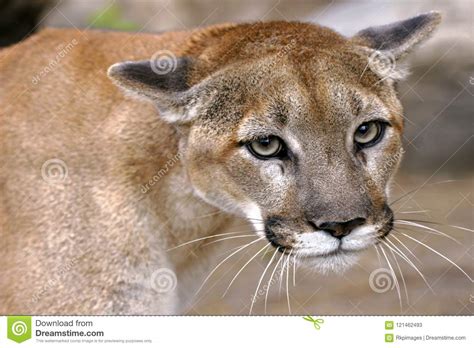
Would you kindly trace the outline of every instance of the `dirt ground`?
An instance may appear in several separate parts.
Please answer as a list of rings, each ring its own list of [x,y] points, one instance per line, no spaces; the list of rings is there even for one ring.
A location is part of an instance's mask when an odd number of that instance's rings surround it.
[[[427,182],[414,196],[409,195],[393,206],[397,218],[439,222],[443,225],[428,225],[457,239],[458,243],[448,238],[417,228],[401,229],[394,234],[418,257],[418,261],[404,249],[406,253],[425,277],[433,292],[429,289],[420,276],[409,264],[397,256],[406,284],[408,299],[395,262],[390,259],[398,278],[402,301],[401,306],[393,278],[383,278],[376,270],[389,268],[384,261],[380,265],[375,249],[370,249],[363,254],[358,264],[342,275],[322,275],[300,268],[296,270],[296,287],[292,283],[292,268],[289,277],[289,295],[292,314],[345,315],[401,315],[472,315],[474,307],[474,284],[459,270],[448,261],[399,233],[404,232],[428,245],[456,263],[472,278],[474,274],[473,253],[473,232],[447,226],[452,225],[473,229],[474,221],[472,192],[474,187],[472,176],[466,177],[420,175],[415,177],[399,176],[394,182],[392,195],[395,199]],[[239,276],[226,295],[221,297],[232,278],[245,263],[263,245],[258,244],[239,260],[239,254],[229,260],[211,279],[198,298],[189,314],[248,314],[252,298],[260,276],[273,253],[268,253],[263,259],[259,256],[252,261]],[[267,304],[267,314],[288,314],[285,273],[280,291],[279,281],[272,282]],[[264,314],[264,295],[258,295],[251,314]],[[240,244],[223,241],[223,252]],[[403,212],[426,210],[426,212],[408,214]],[[266,284],[270,274],[269,270],[262,284]],[[376,283],[378,273],[380,283]],[[372,286],[370,280],[373,271]]]

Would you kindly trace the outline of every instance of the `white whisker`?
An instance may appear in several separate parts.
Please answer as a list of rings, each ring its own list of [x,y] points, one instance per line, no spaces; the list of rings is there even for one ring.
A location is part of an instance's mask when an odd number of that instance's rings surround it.
[[[223,252],[218,254],[217,257],[221,257],[222,256],[230,253],[240,248],[241,246],[242,248],[242,245],[238,245],[240,246],[234,247]]]
[[[404,233],[401,233],[405,236],[409,238],[428,249],[435,253],[447,261],[459,270],[472,282],[474,282],[472,278],[459,266],[454,262],[447,257],[429,246],[415,238],[412,237]]]
[[[249,312],[249,315],[251,315],[254,304],[256,300],[257,294],[260,286],[263,280],[266,273],[273,261],[278,252],[278,248],[277,250],[276,248],[269,262],[265,268],[258,282],[255,292],[254,297],[253,295],[252,301]]]
[[[395,224],[412,226],[413,227],[417,227],[428,231],[430,231],[426,233],[432,233],[440,235],[452,240],[460,245],[463,245],[458,240],[447,234],[437,230],[421,224],[405,220],[395,220],[394,222]]]
[[[261,222],[265,222],[266,221],[262,219],[254,218],[245,217],[246,220]]]
[[[222,297],[225,297],[231,286],[240,273],[244,270],[249,263],[265,249],[269,247],[272,244],[268,243],[264,246],[264,247],[257,252],[256,251],[255,255],[250,258],[239,271],[238,271],[229,284],[227,288],[223,294]]]
[[[213,235],[199,238],[186,242],[171,248],[167,249],[167,251],[171,251],[173,250],[189,244],[204,240],[213,238],[221,236],[237,234],[245,231],[235,231],[237,232],[233,232],[218,234]]]
[[[293,257],[293,287],[297,286],[296,285],[296,266],[297,258],[296,260],[298,252],[298,250]]]
[[[207,214],[195,217],[192,219],[199,219],[213,216],[224,213],[224,211],[218,211],[216,212]]]
[[[283,283],[284,269],[285,271],[286,263],[288,262],[288,258],[286,254],[284,253],[286,257],[283,263],[282,264],[280,273],[279,284],[279,296],[281,296],[281,291]]]
[[[414,257],[416,261],[420,264],[422,264],[422,261],[408,248],[406,244],[402,242],[399,238],[397,238],[395,234],[390,235],[399,242],[410,254],[410,255]],[[399,230],[393,229],[397,232],[402,233],[398,231]],[[388,238],[387,239],[388,241]]]
[[[414,264],[395,244],[387,238],[386,237],[386,241],[390,243],[395,249],[392,251],[395,251],[403,259],[418,273],[432,293],[435,294],[435,292],[430,285],[423,274]],[[400,241],[397,237],[396,240]]]
[[[211,244],[227,240],[234,239],[243,238],[256,237],[256,235],[254,234],[248,234],[246,235],[242,235],[229,237],[218,239],[208,243],[202,245],[203,247]]]
[[[447,226],[455,228],[462,230],[468,231],[469,232],[474,233],[474,230],[459,226],[453,225],[447,225]]]
[[[362,78],[369,66],[370,62],[370,61],[369,59],[361,74],[359,78],[359,82],[360,82]]]
[[[291,255],[293,251],[293,249],[291,249],[289,254],[288,256],[288,260],[286,270],[286,293],[289,315],[291,315],[291,309],[289,291],[289,280],[290,266],[289,262],[291,259]]]
[[[421,185],[416,188],[405,193],[401,196],[394,200],[395,201],[390,202],[390,205],[393,205],[412,193],[414,193],[412,196],[407,199],[408,200],[415,196],[418,191],[427,186],[431,186],[436,185],[448,183],[459,181],[463,181],[461,180],[445,180],[443,181],[430,184],[426,184],[426,183]]]
[[[265,298],[265,308],[264,310],[266,315],[267,311],[267,302],[269,291],[273,277],[282,259],[283,259],[284,254],[283,252],[275,266],[274,270],[272,272],[269,280],[267,284],[267,286]]]
[[[394,277],[395,284],[399,300],[400,306],[401,311],[402,309],[402,304],[401,293],[399,285],[397,276],[386,254],[382,245],[380,245],[380,248],[383,254],[392,273]]]
[[[232,253],[219,263],[209,274],[205,279],[199,288],[196,292],[197,295],[202,289],[206,283],[215,271],[226,261],[231,257],[236,254],[240,251],[257,242],[265,238],[263,237],[260,238],[249,243],[239,248],[239,249]]]
[[[381,258],[379,251],[377,247],[377,245],[373,245],[377,255],[379,265],[381,266],[379,267],[382,267],[382,263]]]
[[[377,83],[372,84],[371,88],[372,87],[373,87],[377,85],[385,80],[391,76],[388,75],[386,76],[385,76],[376,82]]]
[[[394,252],[394,250],[387,245],[387,247],[389,247],[389,249],[395,262],[400,275],[401,275],[402,282],[403,284],[404,290],[406,297],[407,303],[409,306],[409,297],[406,283],[402,270]]]
[[[458,225],[445,224],[433,221],[427,221],[411,219],[404,219],[407,221],[411,222],[424,223],[431,224],[444,227],[449,227],[465,231],[470,232],[474,232],[474,230],[469,229],[465,227],[457,226]]]

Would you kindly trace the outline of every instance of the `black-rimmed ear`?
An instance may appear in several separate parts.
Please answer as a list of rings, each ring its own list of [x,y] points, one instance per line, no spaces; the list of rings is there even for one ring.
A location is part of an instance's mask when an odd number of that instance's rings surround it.
[[[197,115],[196,108],[199,104],[198,86],[192,87],[188,85],[187,80],[188,74],[192,65],[192,61],[188,58],[174,58],[170,61],[166,62],[162,62],[154,60],[136,61],[129,61],[115,64],[109,67],[108,71],[108,75],[114,83],[131,93],[152,100],[156,105],[162,118],[171,123],[175,122],[182,123],[192,120]]]
[[[400,58],[411,51],[416,45],[421,43],[428,39],[441,21],[441,13],[433,11],[428,13],[422,14],[411,18],[386,25],[370,27],[359,32],[352,38],[352,41],[357,44],[368,47],[372,49],[388,53],[396,59]]]

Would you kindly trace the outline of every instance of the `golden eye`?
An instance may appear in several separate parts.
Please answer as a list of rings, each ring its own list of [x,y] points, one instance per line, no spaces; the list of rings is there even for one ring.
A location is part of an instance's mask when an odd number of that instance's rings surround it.
[[[380,141],[384,132],[385,124],[381,122],[375,121],[370,121],[372,122],[367,122],[360,125],[357,129],[354,135],[354,140],[359,146],[364,147],[369,147],[374,145]]]
[[[274,136],[270,136],[261,138],[248,144],[248,148],[253,155],[259,158],[270,158],[279,156],[284,148],[283,142],[278,137]]]

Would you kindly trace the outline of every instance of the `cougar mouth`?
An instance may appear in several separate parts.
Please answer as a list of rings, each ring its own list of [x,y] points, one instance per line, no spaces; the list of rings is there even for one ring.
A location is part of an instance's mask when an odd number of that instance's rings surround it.
[[[269,243],[280,252],[284,254],[293,254],[306,259],[311,258],[319,259],[337,257],[350,254],[358,254],[372,246],[378,244],[390,233],[393,228],[393,212],[389,209],[385,209],[384,221],[376,224],[364,224],[353,229],[348,233],[341,236],[334,236],[333,233],[322,229],[308,229],[294,233],[292,226],[287,226],[284,220],[280,218],[271,218],[266,221],[264,230],[265,236]]]

